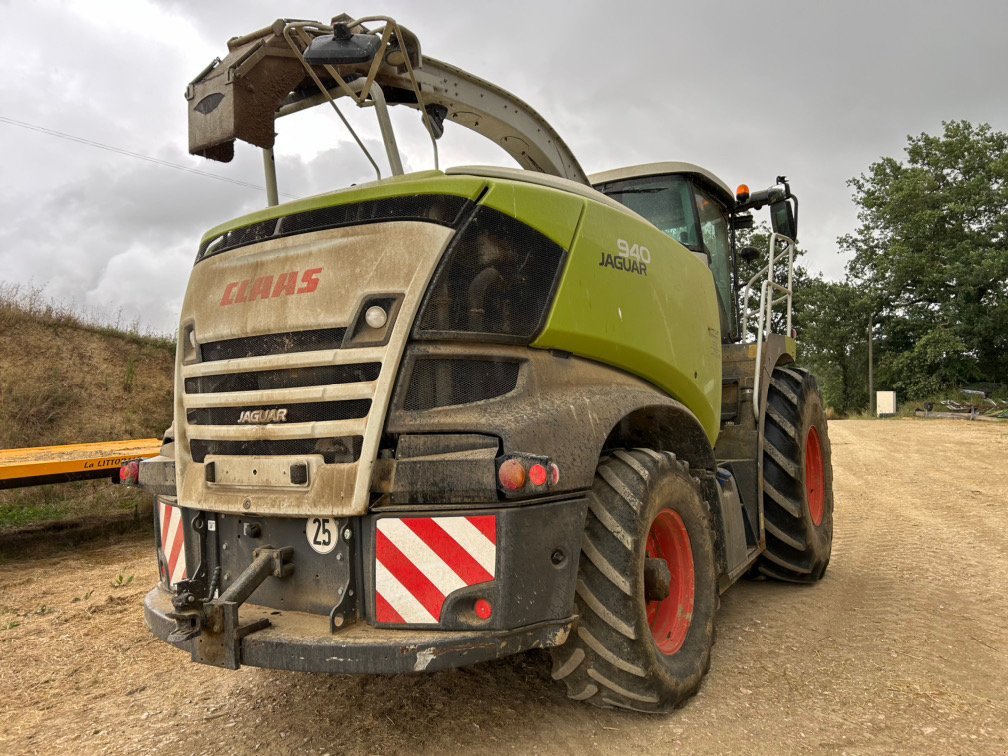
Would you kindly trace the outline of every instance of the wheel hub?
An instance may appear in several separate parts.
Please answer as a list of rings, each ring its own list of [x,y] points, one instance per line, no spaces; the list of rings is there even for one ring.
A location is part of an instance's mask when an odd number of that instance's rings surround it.
[[[825,495],[824,466],[821,445],[818,432],[815,426],[810,426],[805,441],[805,487],[810,517],[816,526],[821,525],[824,516],[825,506]]]
[[[695,583],[692,550],[689,535],[681,516],[670,508],[661,511],[652,524],[646,541],[644,575],[646,608],[648,621],[655,643],[662,654],[669,655],[677,653],[685,642],[691,622],[695,595]],[[664,591],[663,581],[666,571],[668,575],[668,590]]]
[[[667,598],[671,590],[671,574],[667,563],[664,559],[650,558],[645,558],[644,575],[644,585],[645,601],[650,602],[659,601]]]

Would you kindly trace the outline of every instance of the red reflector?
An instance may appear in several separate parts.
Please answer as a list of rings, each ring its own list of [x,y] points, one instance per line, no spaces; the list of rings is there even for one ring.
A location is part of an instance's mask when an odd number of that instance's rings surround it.
[[[121,483],[130,484],[135,483],[138,479],[139,463],[135,460],[121,465],[119,472],[119,480]]]
[[[551,486],[559,484],[560,474],[558,466],[554,463],[550,463],[549,468],[549,477]]]
[[[493,610],[490,602],[485,599],[478,599],[475,603],[474,610],[477,617],[482,620],[487,620],[492,616]]]
[[[517,491],[524,487],[526,480],[526,472],[524,467],[520,461],[516,459],[509,459],[501,464],[498,473],[499,483],[506,489],[510,491]]]
[[[547,478],[547,470],[542,464],[534,464],[529,470],[529,479],[532,484],[536,486],[540,486],[545,485]]]

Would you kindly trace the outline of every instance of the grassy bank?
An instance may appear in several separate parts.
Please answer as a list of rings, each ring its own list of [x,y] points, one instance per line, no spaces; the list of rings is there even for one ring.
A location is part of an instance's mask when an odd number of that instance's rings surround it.
[[[0,286],[0,449],[160,436],[171,422],[174,343],[168,336],[143,332],[135,326],[91,318],[43,299],[38,291]],[[37,525],[95,516],[120,516],[149,507],[142,493],[98,480],[0,491],[0,533]]]

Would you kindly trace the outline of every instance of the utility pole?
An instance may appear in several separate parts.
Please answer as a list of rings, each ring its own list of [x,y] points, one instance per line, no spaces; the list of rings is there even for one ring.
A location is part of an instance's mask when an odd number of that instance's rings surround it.
[[[875,417],[876,409],[876,401],[874,389],[873,370],[873,327],[872,318],[870,315],[867,330],[868,362],[868,383],[869,405],[870,414]]]

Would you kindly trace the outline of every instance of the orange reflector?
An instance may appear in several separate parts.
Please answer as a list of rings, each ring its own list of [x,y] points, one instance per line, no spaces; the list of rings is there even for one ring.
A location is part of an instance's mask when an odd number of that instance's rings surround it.
[[[744,202],[748,200],[750,196],[750,190],[748,186],[744,184],[740,184],[737,188],[736,193],[736,198],[738,202]]]
[[[517,491],[524,487],[526,480],[526,470],[520,461],[512,458],[507,460],[501,464],[498,473],[498,478],[500,483],[506,490],[513,491]]]

